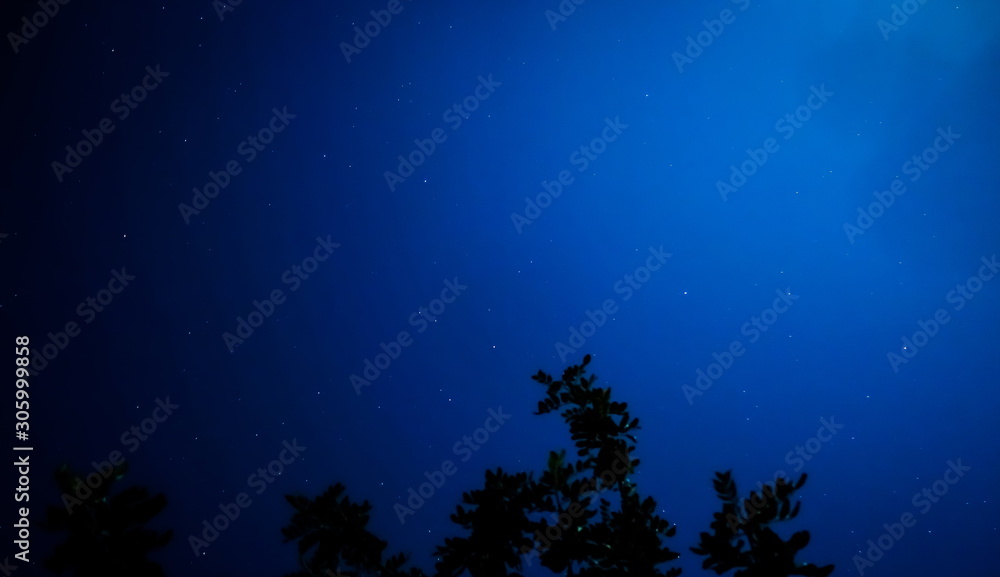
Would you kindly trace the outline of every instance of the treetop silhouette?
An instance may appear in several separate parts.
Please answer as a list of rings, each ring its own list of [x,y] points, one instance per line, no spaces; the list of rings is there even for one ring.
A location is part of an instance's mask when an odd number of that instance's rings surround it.
[[[57,545],[52,554],[43,561],[45,567],[58,575],[71,571],[77,577],[165,577],[159,564],[147,559],[148,554],[167,545],[172,539],[172,531],[159,532],[145,528],[145,524],[162,511],[168,501],[162,493],[151,496],[145,487],[130,487],[111,495],[115,481],[120,480],[128,470],[127,462],[113,468],[96,488],[86,482],[82,476],[73,472],[65,465],[56,470],[55,477],[58,488],[63,491],[62,506],[50,506],[41,528],[54,532],[68,532],[66,541]]]
[[[677,577],[681,569],[662,567],[681,556],[664,543],[676,534],[676,528],[656,514],[657,504],[651,496],[643,498],[629,476],[641,462],[632,458],[640,419],[631,417],[624,402],[611,401],[611,388],[596,387],[596,378],[585,373],[591,357],[587,354],[580,365],[567,367],[558,381],[542,371],[531,377],[548,389],[535,414],[540,415],[558,411],[568,425],[578,459],[567,463],[565,451],[549,451],[546,470],[536,479],[532,473],[507,473],[500,468],[486,471],[484,488],[465,493],[450,520],[463,528],[466,536],[449,538],[436,551],[435,577],[523,577],[521,572],[538,564],[557,574],[585,577],[628,574],[648,576]],[[835,567],[796,562],[796,555],[809,543],[809,533],[801,530],[785,540],[772,530],[771,524],[796,517],[800,504],[791,505],[791,495],[805,484],[805,473],[795,483],[781,478],[741,501],[730,472],[717,473],[713,484],[723,506],[692,552],[705,557],[703,567],[720,575],[735,569],[735,577],[829,576]],[[419,568],[402,569],[408,558],[400,553],[383,561],[387,543],[367,531],[370,503],[354,504],[344,495],[345,487],[338,482],[314,500],[292,494],[285,497],[295,510],[290,526],[282,529],[285,542],[298,541],[300,570],[286,577],[334,577],[342,575],[397,577],[427,577]]]

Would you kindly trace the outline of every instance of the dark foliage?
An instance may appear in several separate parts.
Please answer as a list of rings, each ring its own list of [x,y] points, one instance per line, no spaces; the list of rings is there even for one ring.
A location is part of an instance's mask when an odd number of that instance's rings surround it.
[[[371,507],[367,501],[361,504],[352,503],[348,497],[340,497],[346,488],[338,483],[313,500],[297,495],[286,495],[286,499],[295,509],[290,525],[282,529],[285,542],[298,541],[298,550],[301,569],[286,577],[299,577],[365,575],[379,575],[387,577],[422,577],[423,573],[417,570],[403,571],[401,567],[407,559],[403,556],[397,555],[383,562],[382,557],[387,544],[366,530]],[[343,566],[350,567],[351,571],[341,572]]]
[[[628,414],[627,404],[611,401],[611,389],[595,387],[596,377],[587,377],[585,370],[591,359],[587,354],[581,364],[567,368],[558,382],[541,370],[531,378],[547,387],[546,397],[538,405],[537,415],[559,411],[569,427],[578,460],[567,464],[565,451],[549,453],[547,470],[536,480],[533,474],[486,471],[484,488],[465,493],[451,520],[462,528],[466,536],[449,538],[437,550],[436,577],[520,577],[526,568],[539,564],[555,573],[584,577],[631,575],[677,577],[681,569],[661,567],[680,556],[663,542],[677,530],[657,514],[655,499],[641,497],[629,476],[640,463],[633,458],[639,421]],[[800,505],[791,506],[790,496],[805,483],[805,474],[793,485],[783,479],[740,504],[730,473],[717,473],[715,488],[724,506],[711,525],[714,534],[702,533],[700,545],[691,551],[706,557],[703,566],[720,574],[736,569],[736,577],[828,576],[834,568],[795,563],[795,555],[809,543],[809,532],[801,531],[783,541],[768,525],[797,516]],[[283,529],[286,542],[298,540],[301,570],[287,577],[334,577],[340,575],[425,577],[419,569],[402,570],[405,558],[400,555],[381,561],[387,544],[366,531],[370,504],[352,504],[338,483],[313,501],[299,495],[285,497],[296,510],[290,526]]]
[[[437,550],[436,577],[523,577],[521,572],[538,564],[557,574],[582,577],[630,575],[676,577],[681,569],[662,567],[680,556],[664,544],[677,530],[657,514],[654,498],[641,496],[629,476],[640,463],[633,457],[639,420],[630,416],[627,404],[611,401],[611,389],[594,386],[597,378],[584,372],[591,359],[587,354],[580,365],[568,367],[558,381],[540,370],[532,378],[547,388],[546,396],[538,405],[537,416],[557,411],[568,424],[578,459],[567,463],[566,451],[550,451],[546,469],[536,480],[533,474],[486,470],[484,488],[465,493],[451,520],[462,528],[466,536],[449,538]],[[143,527],[167,505],[163,493],[150,497],[145,487],[131,487],[111,496],[112,484],[126,473],[127,465],[114,468],[96,488],[90,489],[82,478],[64,466],[54,475],[63,495],[63,506],[49,508],[43,529],[70,533],[43,565],[58,574],[71,572],[77,577],[165,577],[161,567],[146,557],[172,540],[172,532],[159,533]],[[809,542],[809,532],[800,530],[785,541],[772,530],[771,523],[795,518],[800,506],[790,498],[807,481],[804,473],[796,483],[781,478],[741,502],[730,472],[717,473],[713,484],[723,506],[692,552],[705,557],[703,567],[721,575],[735,569],[735,577],[828,577],[835,567],[797,563],[795,557]],[[366,501],[358,505],[345,496],[345,487],[338,482],[314,499],[292,494],[285,497],[294,510],[289,526],[282,528],[285,543],[297,541],[300,569],[285,577],[427,577],[419,568],[403,569],[408,559],[400,554],[385,558],[387,543],[366,530],[372,505]]]
[[[719,575],[736,568],[735,577],[758,577],[796,575],[812,577],[826,577],[834,570],[834,565],[820,567],[810,564],[796,565],[795,555],[809,543],[810,537],[808,531],[796,532],[785,542],[767,526],[774,521],[791,519],[798,515],[800,504],[791,507],[790,495],[804,485],[807,477],[804,473],[794,485],[780,477],[773,485],[766,485],[761,493],[751,492],[750,498],[740,503],[735,483],[728,472],[716,474],[714,484],[718,497],[723,503],[722,512],[714,514],[714,520],[711,526],[715,534],[702,533],[699,546],[690,549],[697,554],[707,556],[703,564],[704,568],[713,570]]]
[[[165,577],[160,565],[147,559],[148,554],[167,545],[172,539],[172,531],[160,533],[143,526],[163,510],[168,502],[162,493],[150,497],[146,488],[133,486],[111,495],[112,486],[127,472],[127,463],[114,468],[97,488],[91,489],[82,478],[64,466],[54,473],[57,485],[63,493],[63,506],[49,506],[43,529],[56,532],[69,532],[66,541],[56,546],[52,555],[44,560],[44,566],[57,574],[70,572],[77,577]]]

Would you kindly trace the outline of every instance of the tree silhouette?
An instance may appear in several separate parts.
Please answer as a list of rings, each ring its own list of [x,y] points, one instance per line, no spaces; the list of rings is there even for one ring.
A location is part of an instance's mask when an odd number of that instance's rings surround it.
[[[664,543],[677,529],[655,513],[657,506],[653,497],[642,498],[629,476],[641,462],[629,456],[635,449],[639,418],[631,418],[626,403],[611,401],[611,388],[594,387],[596,376],[587,377],[586,368],[591,359],[587,354],[580,365],[568,367],[558,381],[540,370],[532,379],[547,387],[546,397],[538,404],[537,416],[560,410],[577,449],[577,460],[567,464],[565,451],[549,453],[547,468],[536,481],[533,474],[486,471],[484,488],[463,494],[462,503],[449,518],[465,530],[466,536],[446,539],[436,550],[436,577],[457,577],[466,573],[473,577],[522,577],[521,572],[537,563],[555,573],[583,577],[631,574],[647,576],[677,577],[681,569],[661,567],[680,556]],[[720,575],[734,569],[736,577],[828,576],[835,567],[796,563],[795,555],[809,543],[808,531],[795,532],[786,542],[769,527],[771,523],[796,517],[800,505],[791,506],[790,496],[806,482],[805,474],[794,484],[782,478],[742,502],[729,472],[716,474],[715,489],[724,506],[711,523],[712,534],[702,532],[699,546],[690,549],[705,558],[702,566]],[[301,570],[287,577],[332,577],[343,575],[402,577],[425,577],[419,569],[403,570],[406,558],[401,554],[382,561],[387,544],[367,531],[370,503],[354,504],[344,495],[345,487],[338,483],[314,500],[292,494],[285,498],[296,510],[290,525],[282,530],[286,542],[297,541]]]
[[[127,462],[113,468],[108,463],[108,470],[92,474],[103,478],[94,489],[81,477],[64,465],[55,472],[56,483],[63,493],[61,506],[49,506],[42,529],[55,532],[68,531],[67,539],[55,547],[53,554],[43,561],[44,566],[58,575],[68,571],[79,577],[165,577],[161,567],[146,558],[149,553],[166,545],[172,538],[172,530],[161,533],[143,527],[166,506],[167,500],[162,493],[151,497],[145,487],[130,487],[110,496],[114,482],[121,479],[127,470]]]
[[[340,573],[340,565],[348,565],[367,574],[375,574],[396,577],[407,575],[418,577],[424,575],[416,569],[406,573],[400,569],[407,559],[400,554],[382,563],[382,554],[388,544],[366,530],[371,507],[367,501],[359,505],[351,502],[347,497],[340,497],[346,488],[338,482],[313,501],[301,496],[285,495],[286,500],[296,509],[289,526],[282,529],[285,543],[297,540],[301,570],[286,577],[331,577],[343,575],[357,575],[357,572]]]
[[[789,496],[804,484],[807,477],[804,473],[794,485],[782,478],[764,487],[761,494],[752,491],[750,498],[742,501],[742,507],[737,495],[736,486],[729,472],[717,473],[714,483],[718,497],[723,501],[723,510],[715,515],[711,527],[715,534],[702,533],[699,546],[690,549],[695,553],[709,557],[703,563],[703,568],[710,568],[720,575],[731,569],[742,568],[734,574],[738,577],[765,577],[775,575],[800,575],[812,577],[825,577],[833,571],[834,566],[817,567],[811,564],[796,565],[795,555],[809,543],[810,537],[808,531],[798,531],[785,542],[767,526],[773,521],[791,519],[798,515],[800,503],[791,506]],[[748,551],[742,548],[748,544]]]

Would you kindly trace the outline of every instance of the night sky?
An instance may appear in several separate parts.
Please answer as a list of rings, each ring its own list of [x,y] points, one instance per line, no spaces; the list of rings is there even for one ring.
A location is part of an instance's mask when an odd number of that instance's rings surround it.
[[[690,549],[720,507],[710,483],[716,471],[731,470],[743,493],[778,476],[808,474],[800,516],[778,532],[808,529],[813,539],[799,560],[837,565],[836,575],[995,575],[1000,513],[996,421],[1000,408],[999,115],[1000,5],[993,0],[905,2],[606,2],[237,2],[97,3],[46,0],[4,4],[4,162],[0,232],[2,337],[9,347],[30,339],[28,387],[16,383],[17,354],[5,353],[9,462],[30,456],[27,489],[16,466],[4,473],[3,574],[43,576],[42,560],[64,536],[41,531],[46,508],[62,502],[52,474],[62,463],[85,475],[117,455],[131,467],[117,487],[144,486],[169,502],[149,526],[175,532],[172,542],[153,556],[170,576],[277,576],[299,569],[295,546],[281,541],[293,511],[283,495],[315,497],[337,481],[374,507],[369,529],[430,574],[435,546],[462,532],[448,518],[464,493],[482,487],[485,469],[543,472],[549,451],[573,446],[559,415],[532,415],[546,390],[529,378],[540,370],[556,375],[591,353],[590,368],[639,419],[636,483],[679,532],[669,543],[686,575],[708,575]],[[241,515],[205,547],[190,539],[234,501]],[[30,562],[15,560],[17,508],[30,506]],[[443,470],[446,481],[415,508],[410,495]],[[19,400],[29,400],[27,426],[17,430]],[[905,516],[914,522],[899,537],[884,537]]]

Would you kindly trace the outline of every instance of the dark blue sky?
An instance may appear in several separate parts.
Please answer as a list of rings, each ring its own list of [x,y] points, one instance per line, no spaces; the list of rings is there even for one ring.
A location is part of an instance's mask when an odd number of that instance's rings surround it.
[[[482,486],[484,469],[542,471],[549,450],[571,445],[559,416],[532,416],[545,390],[529,378],[540,369],[555,374],[591,353],[591,368],[640,419],[637,482],[679,531],[670,543],[687,575],[704,574],[692,547],[718,507],[710,482],[714,472],[731,469],[743,491],[780,473],[809,473],[800,517],[788,527],[813,533],[802,560],[837,564],[836,575],[993,574],[998,535],[996,422],[1000,335],[996,162],[999,6],[989,0],[941,3],[585,2],[558,19],[559,2],[522,5],[446,2],[244,3],[223,12],[208,1],[151,5],[67,3],[49,18],[31,1],[5,7],[5,167],[0,211],[3,339],[29,336],[37,373],[30,378],[31,526],[59,499],[51,474],[63,462],[83,472],[120,450],[132,465],[123,482],[165,493],[170,504],[153,524],[176,535],[158,557],[169,575],[277,575],[297,569],[294,546],[280,541],[292,512],[283,494],[315,496],[337,481],[375,506],[370,529],[430,572],[433,547],[459,531],[447,520],[463,493]],[[253,501],[218,539],[195,555],[187,539],[243,491]],[[400,520],[396,506],[449,459],[455,468],[426,504]],[[916,521],[871,567],[858,564],[885,528],[910,512]],[[56,540],[33,529],[31,559],[39,565]],[[0,524],[13,562],[13,500]],[[258,469],[283,458],[282,474],[265,481]],[[385,25],[370,22],[389,6],[397,11]],[[4,480],[12,496],[18,480],[12,469]],[[354,27],[378,31],[366,44]]]

